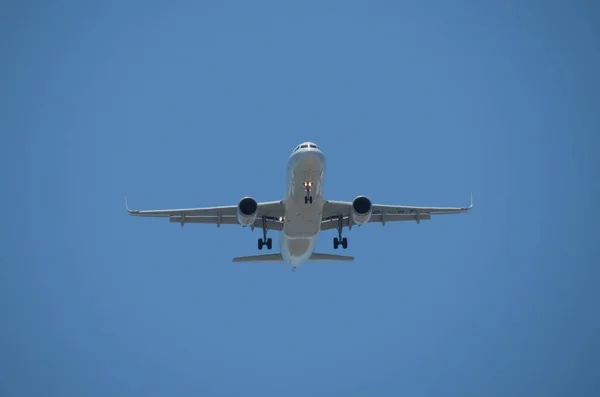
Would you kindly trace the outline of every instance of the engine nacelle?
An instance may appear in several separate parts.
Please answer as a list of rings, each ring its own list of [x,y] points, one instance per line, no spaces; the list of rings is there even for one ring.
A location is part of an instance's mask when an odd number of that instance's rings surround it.
[[[239,201],[237,208],[237,219],[239,224],[243,226],[248,226],[253,224],[257,216],[258,210],[258,204],[256,200],[250,197],[244,197]]]
[[[361,225],[368,222],[370,220],[372,212],[372,203],[367,197],[363,196],[357,196],[352,202],[352,220],[353,224]]]

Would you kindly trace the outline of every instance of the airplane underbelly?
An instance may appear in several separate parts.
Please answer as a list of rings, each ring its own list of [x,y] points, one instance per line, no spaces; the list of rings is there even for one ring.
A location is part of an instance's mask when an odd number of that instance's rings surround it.
[[[316,238],[321,229],[323,202],[323,190],[324,160],[322,156],[317,154],[311,155],[303,154],[290,159],[288,171],[288,185],[285,200],[285,212],[281,243],[282,253],[286,261],[296,265],[301,263],[309,258],[314,249]],[[309,203],[306,201],[310,197]]]
[[[302,200],[301,204],[290,202],[286,212],[283,231],[285,235],[291,238],[308,238],[316,236],[320,232],[322,208],[318,203],[310,204],[305,204]]]

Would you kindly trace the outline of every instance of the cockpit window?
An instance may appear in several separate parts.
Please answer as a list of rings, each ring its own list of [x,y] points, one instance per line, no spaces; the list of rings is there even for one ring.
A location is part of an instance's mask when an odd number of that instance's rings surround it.
[[[299,145],[294,149],[292,153],[299,151],[297,150],[311,147],[309,148],[319,149],[317,145],[310,143],[306,143],[308,144],[303,144]]]

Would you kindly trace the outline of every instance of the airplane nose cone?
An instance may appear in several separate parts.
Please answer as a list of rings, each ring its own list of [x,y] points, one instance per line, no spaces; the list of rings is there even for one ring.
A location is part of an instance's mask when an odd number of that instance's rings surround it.
[[[323,168],[324,159],[322,153],[315,151],[308,151],[310,152],[303,153],[301,161],[302,161],[304,167],[314,170],[318,170]]]

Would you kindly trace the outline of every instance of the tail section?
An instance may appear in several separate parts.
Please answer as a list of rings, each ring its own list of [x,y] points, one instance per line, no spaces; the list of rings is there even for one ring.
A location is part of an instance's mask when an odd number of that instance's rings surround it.
[[[231,260],[234,262],[247,262],[280,263],[285,262],[281,253],[276,253],[274,254],[268,254],[236,257]],[[353,256],[348,256],[331,254],[319,253],[312,253],[308,260],[310,262],[319,262],[342,261],[351,261],[355,260]]]

